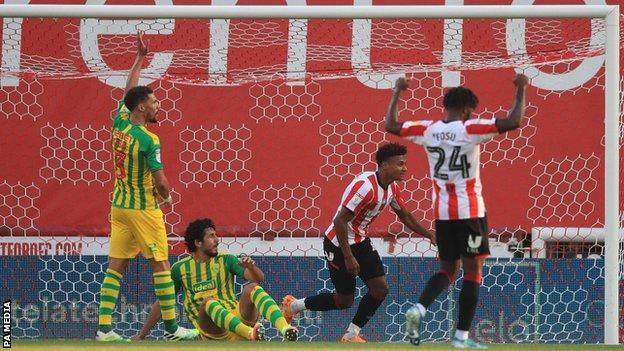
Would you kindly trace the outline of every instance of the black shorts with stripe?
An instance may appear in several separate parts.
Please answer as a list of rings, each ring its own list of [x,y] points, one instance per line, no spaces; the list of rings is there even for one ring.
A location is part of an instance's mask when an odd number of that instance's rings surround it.
[[[324,239],[323,248],[330,273],[330,277],[338,293],[343,294],[354,294],[356,287],[356,277],[348,272],[346,268],[342,251],[339,247],[333,244],[326,236]],[[361,242],[351,245],[351,250],[359,265],[360,269],[358,276],[365,282],[371,279],[385,275],[385,271],[380,257],[377,251],[373,249],[370,238],[368,238]]]
[[[439,258],[444,261],[453,261],[459,259],[463,256],[467,257],[486,256],[490,254],[488,239],[488,235],[487,216],[480,218],[476,218],[453,220],[436,220],[435,223],[436,236]]]

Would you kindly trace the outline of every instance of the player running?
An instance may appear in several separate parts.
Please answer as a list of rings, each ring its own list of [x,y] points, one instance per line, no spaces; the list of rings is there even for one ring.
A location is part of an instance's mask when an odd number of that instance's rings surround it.
[[[333,221],[326,231],[323,244],[331,279],[337,292],[331,293],[324,293],[302,299],[295,299],[291,294],[284,297],[282,307],[285,315],[290,321],[298,313],[304,310],[323,311],[348,308],[353,305],[356,286],[356,276],[360,277],[368,287],[368,291],[360,302],[357,311],[341,341],[360,343],[366,342],[360,334],[361,330],[373,316],[386,297],[389,289],[385,276],[384,268],[378,252],[374,249],[368,236],[368,228],[385,207],[389,206],[409,229],[429,239],[435,244],[435,237],[416,220],[412,213],[407,210],[397,182],[402,180],[407,169],[405,156],[407,152],[405,146],[395,143],[382,145],[376,152],[377,172],[364,172],[353,179],[344,192]]]

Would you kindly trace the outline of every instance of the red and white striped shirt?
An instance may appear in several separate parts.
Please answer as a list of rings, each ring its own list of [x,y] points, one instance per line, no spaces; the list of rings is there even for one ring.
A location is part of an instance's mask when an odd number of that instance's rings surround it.
[[[434,189],[433,200],[436,219],[446,220],[476,218],[485,217],[485,209],[479,172],[480,166],[480,144],[500,134],[495,124],[496,119],[472,119],[464,122],[460,121],[447,122],[426,120],[412,121],[403,123],[400,135],[413,142],[424,146],[427,153]]]
[[[402,197],[398,186],[395,182],[391,183],[387,190],[384,189],[380,186],[375,172],[365,172],[355,177],[355,178],[346,188],[344,192],[339,206],[336,212],[336,216],[344,206],[355,214],[351,221],[347,224],[349,244],[358,243],[366,239],[368,231],[368,227],[387,205],[397,210],[405,208],[405,203]],[[324,234],[337,246],[339,246],[336,233],[333,221]]]

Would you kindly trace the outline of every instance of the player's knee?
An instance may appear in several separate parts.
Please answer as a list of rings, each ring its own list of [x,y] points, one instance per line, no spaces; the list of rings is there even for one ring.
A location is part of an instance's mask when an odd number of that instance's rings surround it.
[[[388,295],[389,291],[389,287],[387,283],[378,286],[370,287],[369,290],[369,294],[374,298],[378,300],[384,300],[387,295]]]
[[[251,295],[252,292],[255,287],[260,286],[256,283],[248,283],[243,287],[242,294],[249,295]]]
[[[334,300],[337,308],[340,309],[344,309],[349,308],[353,305],[354,299],[354,295],[350,294],[350,295],[341,294],[337,293],[335,294],[334,295]]]
[[[158,261],[154,259],[150,259],[151,264],[154,272],[160,272],[169,271],[170,269],[170,264],[168,260],[162,260]]]
[[[251,282],[249,283],[248,283],[244,286],[244,290],[251,291],[256,287],[259,286],[257,283]]]
[[[214,298],[210,297],[205,297],[202,301],[201,306],[201,310],[205,310],[206,306],[210,301],[214,300]]]

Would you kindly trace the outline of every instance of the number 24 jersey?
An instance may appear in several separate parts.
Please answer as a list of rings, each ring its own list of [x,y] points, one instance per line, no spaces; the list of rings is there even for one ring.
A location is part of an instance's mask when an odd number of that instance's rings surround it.
[[[482,187],[479,174],[480,162],[480,144],[491,139],[500,133],[495,124],[496,119],[471,119],[466,121],[441,121],[423,120],[404,122],[401,129],[401,136],[419,145],[423,145],[428,157],[430,172],[434,187],[434,210],[436,219],[445,220],[480,218],[485,216],[485,207],[482,195]]]

